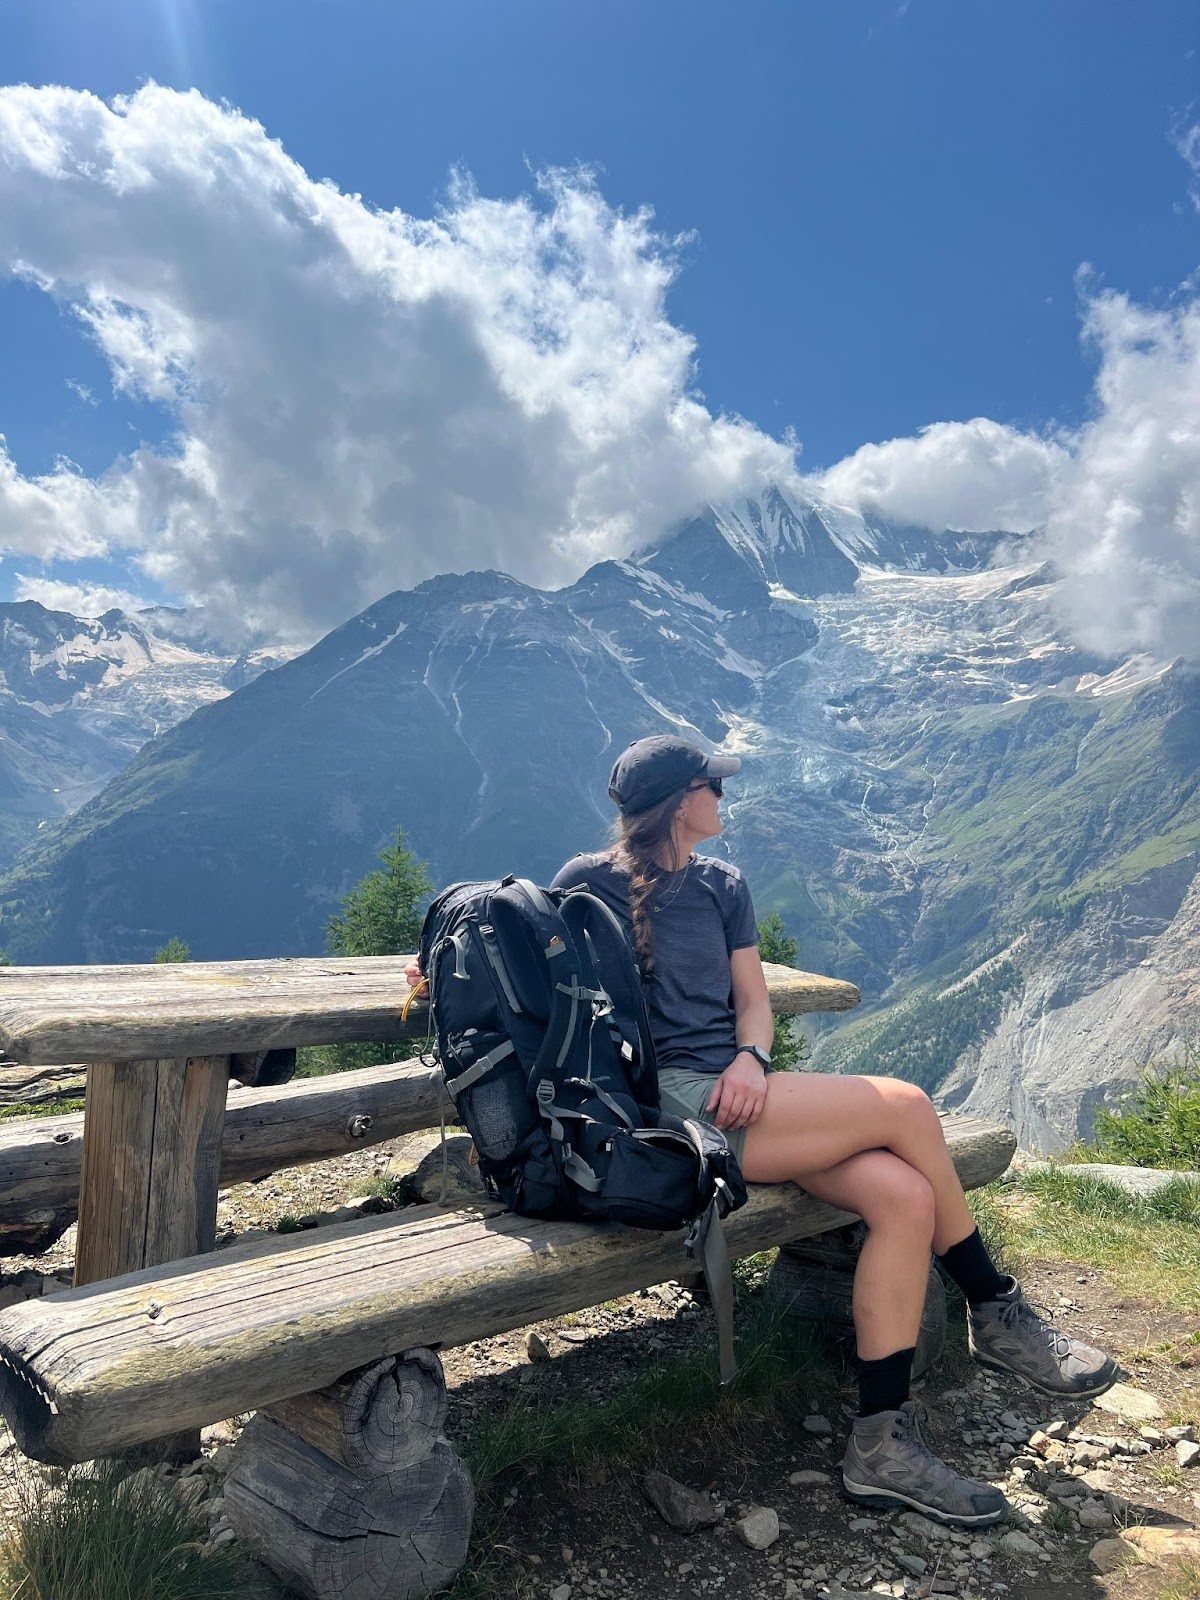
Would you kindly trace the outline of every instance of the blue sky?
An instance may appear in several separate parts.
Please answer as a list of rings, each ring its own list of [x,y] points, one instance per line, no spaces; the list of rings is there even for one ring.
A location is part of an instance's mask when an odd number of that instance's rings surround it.
[[[374,3],[297,0],[66,0],[10,3],[0,7],[4,81],[87,89],[108,100],[149,80],[229,102],[262,124],[309,176],[421,219],[436,214],[453,166],[468,168],[482,197],[509,200],[532,191],[531,169],[589,163],[608,207],[652,206],[661,233],[688,233],[665,304],[672,324],[696,338],[697,385],[712,413],[737,413],[777,440],[793,429],[809,472],[829,466],[865,445],[980,416],[1031,436],[1087,423],[1098,354],[1081,348],[1080,266],[1091,264],[1090,295],[1109,286],[1143,307],[1162,307],[1197,267],[1198,219],[1177,137],[1197,120],[1199,15],[1194,4],[1069,0],[999,6],[966,0],[802,0],[734,5],[698,0]],[[69,303],[21,281],[0,287],[0,428],[21,474],[47,473],[64,453],[92,476],[142,439],[161,445],[176,425],[171,406],[137,391],[112,399],[109,355],[84,336]],[[94,554],[72,566],[83,577],[128,572],[124,559]],[[140,593],[163,592],[164,575],[142,575]]]

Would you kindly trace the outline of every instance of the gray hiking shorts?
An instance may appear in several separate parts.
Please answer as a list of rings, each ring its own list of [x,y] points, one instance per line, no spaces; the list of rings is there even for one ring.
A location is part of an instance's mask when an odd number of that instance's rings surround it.
[[[659,1068],[658,1079],[661,1107],[665,1111],[677,1116],[695,1118],[716,1127],[714,1117],[704,1110],[716,1084],[718,1075],[701,1071],[675,1067]],[[741,1163],[747,1128],[723,1130],[736,1159]]]

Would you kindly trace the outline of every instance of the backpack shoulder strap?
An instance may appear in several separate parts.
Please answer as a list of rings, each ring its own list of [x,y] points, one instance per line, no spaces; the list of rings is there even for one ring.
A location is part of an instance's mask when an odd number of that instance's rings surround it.
[[[613,1006],[613,1019],[635,1067],[633,1077],[638,1098],[643,1104],[658,1106],[656,1057],[643,988],[623,926],[608,905],[583,884],[566,892],[559,907],[562,917],[578,941],[585,944]]]

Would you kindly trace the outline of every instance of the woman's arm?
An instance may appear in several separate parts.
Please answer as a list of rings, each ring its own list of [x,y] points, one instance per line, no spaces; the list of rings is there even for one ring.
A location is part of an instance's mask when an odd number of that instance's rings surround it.
[[[764,972],[757,945],[734,950],[730,958],[732,996],[737,1022],[736,1037],[739,1045],[755,1044],[769,1053],[772,1047],[774,1035],[774,1021]]]
[[[731,983],[736,1022],[736,1038],[738,1045],[756,1044],[769,1053],[773,1041],[774,1021],[757,946],[747,946],[733,951],[730,957]],[[755,1058],[739,1051],[717,1081],[706,1107],[720,1129],[745,1128],[758,1120],[766,1099],[766,1073]]]

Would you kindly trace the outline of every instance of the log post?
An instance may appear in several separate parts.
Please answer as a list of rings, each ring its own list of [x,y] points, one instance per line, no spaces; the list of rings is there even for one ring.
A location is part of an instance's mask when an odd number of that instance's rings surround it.
[[[446,1589],[466,1558],[473,1511],[473,1490],[464,1464],[439,1431],[445,1412],[445,1386],[439,1358],[429,1349],[414,1349],[346,1376],[322,1391],[277,1403],[251,1420],[234,1446],[234,1465],[225,1483],[225,1511],[235,1531],[283,1581],[308,1600],[414,1600]]]
[[[859,1255],[869,1230],[861,1220],[781,1246],[768,1278],[769,1291],[792,1317],[822,1326],[835,1334],[853,1335],[852,1290]],[[913,1377],[919,1377],[941,1355],[947,1332],[946,1292],[942,1279],[931,1261],[913,1365]]]
[[[264,1409],[270,1417],[352,1472],[377,1474],[405,1469],[427,1455],[441,1434],[447,1410],[446,1384],[440,1359],[429,1349],[418,1347],[350,1373],[328,1388],[275,1402]]]
[[[141,1060],[95,1063],[88,1069],[74,1282],[77,1287],[213,1250],[215,1243],[218,1176],[229,1072],[228,1055],[167,1060]],[[150,1459],[192,1458],[200,1452],[197,1432],[158,1439],[142,1453]]]

